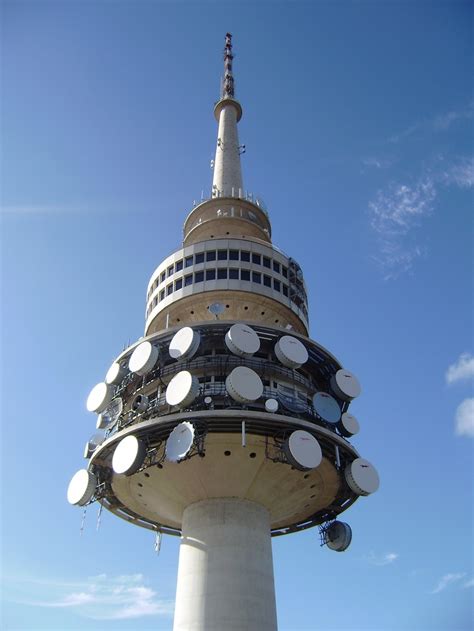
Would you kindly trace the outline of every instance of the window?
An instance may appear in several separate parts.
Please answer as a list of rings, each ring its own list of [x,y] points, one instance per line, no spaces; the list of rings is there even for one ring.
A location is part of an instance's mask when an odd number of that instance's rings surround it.
[[[174,265],[172,265],[168,267],[167,273],[168,277],[172,275],[174,272]]]
[[[239,260],[239,251],[237,250],[229,250],[229,259],[232,260]]]
[[[195,264],[199,264],[204,262],[204,253],[199,253],[195,255]]]
[[[158,301],[158,297],[155,297],[153,300],[152,304],[152,308],[153,308],[157,305]]]
[[[285,278],[289,277],[288,276],[288,271],[287,267],[283,266],[282,267],[282,273]]]
[[[283,284],[282,289],[284,296],[288,297],[288,289],[287,285]]]
[[[217,278],[220,279],[227,279],[227,269],[218,269],[217,272]]]
[[[164,282],[164,281],[166,277],[166,271],[163,271],[160,276],[160,282]]]
[[[228,256],[228,254],[227,250],[218,250],[218,260],[227,260]]]
[[[271,287],[271,278],[269,276],[265,275],[264,274],[263,280],[263,284],[268,287]]]
[[[175,291],[181,289],[183,285],[183,279],[181,278],[175,281]]]
[[[241,251],[241,261],[250,262],[250,252],[246,251]]]
[[[252,253],[252,263],[260,265],[261,263],[261,256],[260,254]]]
[[[183,268],[183,261],[182,259],[176,262],[176,270],[177,272],[182,270]]]
[[[215,280],[216,276],[216,270],[212,269],[210,270],[206,270],[206,281],[211,280]]]
[[[196,283],[205,281],[204,280],[204,272],[202,271],[198,272],[196,272],[194,276],[195,276],[194,281]]]
[[[191,274],[184,277],[184,283],[185,287],[191,285],[192,283],[192,276]]]
[[[165,291],[164,289],[160,291],[160,301],[164,299],[165,297]]]
[[[280,273],[280,263],[274,260],[273,263],[273,269],[276,273]]]
[[[229,268],[229,279],[239,279],[239,271],[240,270],[231,268],[230,270]]]
[[[276,291],[280,292],[281,290],[281,284],[279,280],[273,279],[273,287]]]
[[[167,286],[167,293],[168,297],[172,292],[173,294],[173,285],[172,283]]]
[[[250,281],[250,271],[248,270],[243,270],[242,268],[241,273],[241,280]]]
[[[216,252],[214,251],[209,251],[207,252],[206,253],[206,261],[215,261],[216,259]]]
[[[189,267],[193,265],[193,256],[189,256],[185,258],[185,267]]]
[[[267,257],[264,256],[263,259],[263,266],[270,268],[271,266],[271,260]]]
[[[252,221],[257,222],[257,216],[252,211],[248,211],[248,216]]]
[[[253,272],[252,275],[252,281],[255,283],[261,284],[261,273],[257,272]]]

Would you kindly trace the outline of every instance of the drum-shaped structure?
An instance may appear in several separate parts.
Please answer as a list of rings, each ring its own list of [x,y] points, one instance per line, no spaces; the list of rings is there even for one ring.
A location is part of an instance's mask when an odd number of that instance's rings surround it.
[[[167,534],[182,536],[174,630],[241,628],[273,631],[277,627],[270,538],[318,526],[326,533],[323,538],[329,549],[344,551],[353,537],[349,526],[335,519],[360,497],[375,492],[379,483],[376,470],[349,441],[359,430],[359,421],[347,410],[361,390],[357,377],[309,335],[308,301],[303,273],[297,262],[272,244],[270,218],[261,200],[243,189],[237,128],[243,109],[234,96],[231,36],[225,36],[223,93],[214,110],[219,125],[211,195],[193,207],[185,221],[183,245],[161,262],[151,276],[147,289],[144,337],[105,363],[103,376],[87,398],[87,409],[98,418],[90,424],[104,431],[103,439],[89,440],[84,453],[89,465],[75,475],[67,492],[70,503],[81,506],[97,499],[107,510],[137,526]]]

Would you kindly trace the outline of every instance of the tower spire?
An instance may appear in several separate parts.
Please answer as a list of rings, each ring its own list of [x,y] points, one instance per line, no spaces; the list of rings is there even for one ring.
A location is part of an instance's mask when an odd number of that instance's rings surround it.
[[[242,115],[242,108],[240,104],[234,97],[234,80],[232,66],[233,61],[232,44],[232,35],[228,32],[225,37],[224,60],[224,77],[222,83],[221,97],[214,109],[215,116],[219,124],[213,176],[212,197],[241,197],[243,189],[240,156],[240,150],[237,127],[237,123]]]

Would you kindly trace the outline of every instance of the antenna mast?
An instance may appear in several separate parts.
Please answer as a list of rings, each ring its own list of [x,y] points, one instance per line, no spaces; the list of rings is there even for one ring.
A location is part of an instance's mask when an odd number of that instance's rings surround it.
[[[234,98],[234,78],[232,72],[232,63],[233,59],[232,46],[232,36],[230,33],[226,33],[225,39],[224,58],[224,78],[222,88],[222,99],[230,98]]]

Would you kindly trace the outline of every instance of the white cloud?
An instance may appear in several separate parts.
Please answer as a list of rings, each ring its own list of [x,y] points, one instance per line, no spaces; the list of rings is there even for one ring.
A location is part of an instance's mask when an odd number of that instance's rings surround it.
[[[447,369],[445,377],[448,384],[451,384],[460,381],[469,380],[474,378],[474,357],[469,353],[462,353],[454,364],[451,364]]]
[[[457,110],[453,110],[435,116],[431,118],[427,118],[411,125],[400,132],[391,136],[388,141],[395,144],[413,135],[418,132],[426,131],[433,132],[442,132],[447,130],[458,121],[464,120],[468,120],[474,117],[474,103],[470,103],[467,107],[461,108]]]
[[[142,574],[111,576],[103,574],[81,581],[60,583],[56,582],[49,585],[55,585],[56,591],[62,591],[69,590],[72,585],[79,587],[80,591],[70,591],[55,599],[30,602],[26,603],[35,606],[57,608],[69,608],[86,617],[98,620],[114,620],[138,618],[145,616],[171,616],[174,608],[174,601],[167,599],[159,599],[157,593],[152,589],[144,584],[144,578]]]
[[[474,588],[474,578],[472,578],[470,579],[464,583],[462,587],[465,589],[470,588]]]
[[[362,159],[362,164],[366,167],[370,167],[378,169],[383,169],[388,168],[393,165],[393,161],[385,158],[370,157]]]
[[[417,181],[414,185],[402,184],[392,184],[385,190],[379,190],[374,199],[369,205],[370,226],[376,235],[378,247],[378,255],[373,257],[380,267],[386,280],[398,277],[402,273],[410,271],[415,260],[424,254],[424,249],[415,239],[416,229],[425,217],[431,214],[433,210],[433,203],[436,196],[435,184],[431,177],[425,176]]]
[[[474,398],[467,398],[457,407],[455,418],[455,433],[460,436],[466,435],[464,436],[474,437]]]
[[[450,584],[457,582],[464,578],[466,574],[464,573],[449,573],[440,578],[435,588],[431,592],[432,594],[436,594],[441,592],[445,590]]]
[[[442,177],[445,183],[449,185],[455,185],[461,188],[472,188],[474,185],[474,158],[472,157],[459,159],[455,163],[443,172]]]
[[[368,561],[372,564],[378,566],[383,566],[391,564],[399,558],[399,554],[394,552],[390,552],[380,556],[376,556],[372,551],[368,557]]]

